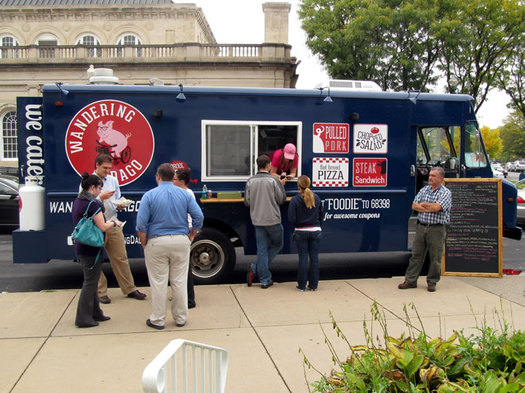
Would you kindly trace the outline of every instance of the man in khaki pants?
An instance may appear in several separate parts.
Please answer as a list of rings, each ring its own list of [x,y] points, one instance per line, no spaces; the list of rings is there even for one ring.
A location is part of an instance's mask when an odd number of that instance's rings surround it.
[[[117,226],[105,232],[105,250],[109,258],[112,270],[122,291],[127,297],[139,300],[144,300],[147,296],[136,288],[130,268],[126,250],[123,232],[121,227]],[[113,221],[117,219],[117,209],[112,201],[119,199],[121,195],[118,180],[109,174],[113,164],[113,159],[110,155],[104,154],[100,154],[96,157],[95,164],[95,170],[94,174],[101,178],[103,182],[103,188],[98,198],[104,203],[105,210],[104,215],[107,221]],[[97,292],[100,302],[106,304],[110,303],[111,301],[107,294],[107,280],[103,272],[101,272]]]
[[[171,313],[177,327],[181,327],[186,324],[188,317],[187,279],[189,264],[191,239],[203,225],[203,214],[194,197],[184,190],[172,184],[174,170],[172,164],[166,163],[158,167],[156,175],[157,187],[150,190],[143,195],[137,216],[136,229],[141,244],[144,250],[145,260],[151,290],[152,312],[146,322],[147,326],[159,330],[164,329],[166,321],[166,310],[168,282],[172,290]],[[192,220],[192,230],[188,225],[188,213]]]

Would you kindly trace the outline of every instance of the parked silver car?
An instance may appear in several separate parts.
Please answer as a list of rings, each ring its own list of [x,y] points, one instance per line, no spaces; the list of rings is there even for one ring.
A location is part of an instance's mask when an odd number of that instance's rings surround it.
[[[0,175],[0,230],[4,231],[5,230],[11,231],[18,228],[19,224],[19,197],[18,192],[19,186],[17,178],[12,176]]]

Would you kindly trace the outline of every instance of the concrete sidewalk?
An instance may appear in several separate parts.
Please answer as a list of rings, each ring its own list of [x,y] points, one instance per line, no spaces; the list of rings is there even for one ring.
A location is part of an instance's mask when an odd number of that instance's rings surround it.
[[[224,348],[229,352],[229,366],[226,391],[230,393],[259,392],[308,392],[306,379],[311,382],[319,379],[319,374],[311,368],[304,371],[301,349],[320,372],[329,373],[332,367],[331,355],[325,342],[324,331],[342,358],[349,355],[348,346],[334,333],[329,313],[331,313],[351,344],[364,344],[363,320],[367,320],[374,337],[382,335],[377,323],[373,324],[370,310],[375,300],[386,317],[389,336],[399,336],[403,331],[408,333],[407,320],[420,329],[422,324],[428,335],[435,336],[449,336],[453,330],[468,329],[485,324],[498,327],[502,317],[515,329],[523,329],[525,325],[525,275],[499,278],[443,277],[435,293],[427,292],[424,277],[420,279],[418,289],[398,290],[399,278],[321,281],[317,292],[298,292],[294,282],[276,283],[271,289],[261,290],[257,284],[250,288],[241,284],[196,287],[197,308],[191,310],[186,327],[177,328],[169,316],[165,330],[157,331],[145,326],[151,307],[150,300],[138,301],[124,297],[119,289],[110,289],[111,305],[102,305],[104,312],[112,318],[95,328],[79,329],[73,326],[79,290],[65,290],[34,293],[0,293],[0,392],[26,393],[31,392],[141,392],[141,377],[145,366],[173,339],[182,338]],[[149,288],[141,288],[145,293],[149,294]]]

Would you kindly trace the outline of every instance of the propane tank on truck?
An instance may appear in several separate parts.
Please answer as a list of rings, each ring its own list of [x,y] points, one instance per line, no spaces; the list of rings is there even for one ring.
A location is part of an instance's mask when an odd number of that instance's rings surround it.
[[[44,188],[38,184],[37,179],[30,177],[26,177],[24,185],[19,188],[19,214],[20,222],[19,227],[21,231],[38,230],[43,230],[44,228],[45,207],[44,198]]]

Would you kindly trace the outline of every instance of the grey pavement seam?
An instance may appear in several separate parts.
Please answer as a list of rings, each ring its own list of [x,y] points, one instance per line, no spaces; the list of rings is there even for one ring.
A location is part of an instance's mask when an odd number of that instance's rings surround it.
[[[292,393],[292,391],[286,381],[273,358],[264,342],[250,319],[241,303],[236,295],[236,294],[231,285],[229,287],[237,303],[248,322],[250,326],[263,348],[273,365],[279,376],[289,392]]]
[[[73,295],[69,302],[64,308],[61,315],[60,315],[55,324],[50,331],[43,342],[33,356],[15,382],[9,392],[12,393],[15,388],[25,374],[28,369],[29,369],[36,358],[40,353],[49,340],[52,336],[56,328],[61,321],[65,314],[67,310],[70,306],[78,294],[78,290],[74,297]]]

